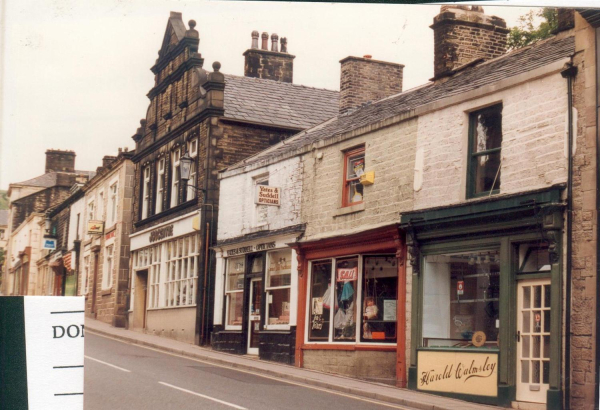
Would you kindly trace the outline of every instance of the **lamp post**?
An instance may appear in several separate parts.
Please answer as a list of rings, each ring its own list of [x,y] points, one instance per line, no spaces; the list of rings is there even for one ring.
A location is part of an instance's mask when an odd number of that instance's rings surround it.
[[[186,182],[187,188],[192,188],[197,191],[205,192],[205,190],[189,184],[190,175],[191,171],[191,167],[194,160],[189,154],[190,153],[186,151],[186,152],[180,159],[180,181]]]
[[[46,215],[45,220],[45,232],[46,236],[50,236],[51,234],[51,226],[52,222],[50,217],[48,216],[50,215]]]

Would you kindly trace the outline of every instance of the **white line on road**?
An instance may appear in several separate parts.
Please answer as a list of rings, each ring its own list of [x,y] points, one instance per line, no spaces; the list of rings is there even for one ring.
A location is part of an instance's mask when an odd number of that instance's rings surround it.
[[[169,387],[185,392],[191,394],[216,402],[235,408],[241,410],[248,410],[245,408],[237,405],[224,401],[208,396],[178,387],[167,383],[162,382],[158,382],[158,383],[163,385]]]
[[[131,371],[117,366],[100,360],[96,359],[86,355],[85,358],[90,360],[95,361],[102,364],[112,367],[125,372],[131,372]]]

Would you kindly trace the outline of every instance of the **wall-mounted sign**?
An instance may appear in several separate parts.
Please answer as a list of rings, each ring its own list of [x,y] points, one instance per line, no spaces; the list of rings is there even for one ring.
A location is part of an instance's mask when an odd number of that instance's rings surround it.
[[[92,221],[88,221],[88,234],[103,234],[104,230],[104,222],[102,221],[90,220]]]
[[[43,249],[55,250],[57,245],[57,240],[54,238],[43,238]]]
[[[264,243],[253,245],[236,248],[227,250],[227,256],[232,256],[237,255],[254,252],[262,251],[270,249],[274,249],[276,246],[276,242],[270,242],[268,243]]]
[[[464,281],[460,280],[462,281],[457,281],[457,295],[459,295],[459,296],[464,294]]]
[[[159,241],[169,237],[172,237],[174,228],[173,224],[172,224],[154,230],[150,232],[149,241],[151,243]]]
[[[448,352],[432,351],[418,351],[417,368],[417,390],[467,394],[496,397],[498,393],[497,387],[498,383],[498,353],[491,353]]]
[[[111,231],[105,235],[105,240],[108,240],[115,237],[116,231],[117,230],[113,230]]]
[[[346,268],[338,269],[337,270],[337,282],[346,281],[353,281],[357,280],[358,276],[358,269],[356,266],[355,268],[345,269]]]
[[[257,185],[256,188],[255,203],[262,205],[271,205],[280,206],[280,188],[278,187],[262,185]]]

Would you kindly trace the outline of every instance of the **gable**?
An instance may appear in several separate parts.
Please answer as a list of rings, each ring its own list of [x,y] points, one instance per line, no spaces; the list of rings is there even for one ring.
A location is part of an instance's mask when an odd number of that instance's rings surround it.
[[[159,51],[159,59],[167,54],[183,39],[185,35],[186,29],[181,17],[181,13],[170,12],[172,13],[168,21],[161,47]]]

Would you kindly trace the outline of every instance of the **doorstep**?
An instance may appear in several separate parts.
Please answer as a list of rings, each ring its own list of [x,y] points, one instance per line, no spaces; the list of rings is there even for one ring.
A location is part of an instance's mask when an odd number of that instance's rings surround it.
[[[501,409],[501,407],[483,405],[395,387],[379,383],[305,369],[283,364],[259,360],[257,356],[247,355],[236,355],[215,351],[210,348],[197,346],[171,339],[114,327],[102,322],[86,317],[85,322],[86,331],[110,337],[134,344],[137,344],[166,352],[173,353],[222,366],[260,373],[282,379],[319,387],[394,404],[404,405],[418,409],[427,410],[486,410]]]

